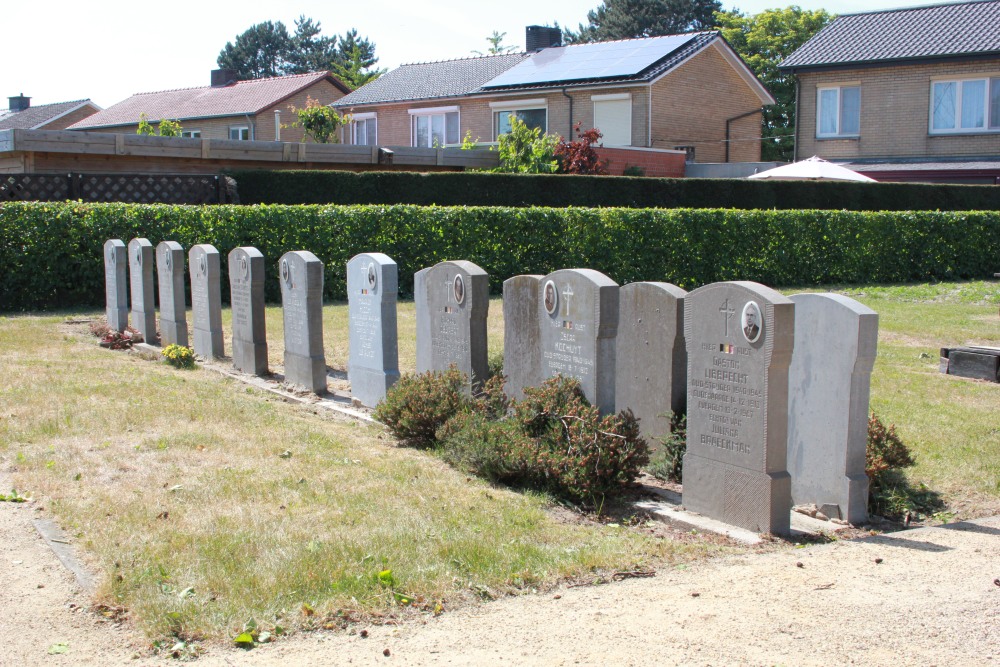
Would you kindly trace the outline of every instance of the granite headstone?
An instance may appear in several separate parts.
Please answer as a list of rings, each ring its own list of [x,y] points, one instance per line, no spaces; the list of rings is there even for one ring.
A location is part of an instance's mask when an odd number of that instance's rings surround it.
[[[791,481],[787,469],[788,367],[792,356],[795,309],[793,302],[770,288],[753,282],[726,282],[707,285],[688,293],[685,299],[684,326],[688,360],[687,447],[683,462],[683,503],[687,509],[753,531],[783,535],[789,533],[791,502]]]
[[[538,308],[542,275],[519,275],[506,280],[503,285],[504,345],[504,358],[503,371],[506,378],[505,391],[509,397],[519,400],[523,399],[523,388],[538,386],[541,382],[541,351],[539,343],[539,315]]]
[[[284,366],[286,383],[306,388],[318,394],[327,392],[327,379],[323,338],[323,292],[324,270],[323,263],[310,251],[293,251],[284,254],[279,261],[279,275],[283,308],[284,340]]]
[[[261,376],[268,374],[268,354],[266,338],[264,299],[264,256],[254,247],[240,247],[232,250],[228,256],[229,275],[231,292],[233,361],[235,368],[241,371]]]
[[[156,246],[156,255],[159,295],[161,344],[165,346],[173,344],[188,346],[188,330],[186,318],[184,267],[184,252],[179,243],[172,241],[164,241]]]
[[[106,316],[108,325],[111,330],[122,332],[128,327],[128,284],[127,280],[128,262],[128,252],[124,242],[119,239],[110,239],[104,245],[104,255],[106,290]]]
[[[790,297],[795,305],[795,348],[789,371],[788,469],[791,476],[793,504],[814,504],[827,516],[859,524],[867,521],[868,478],[866,474],[867,431],[871,373],[877,352],[878,316],[873,310],[841,294],[798,294]]]
[[[417,271],[414,275],[414,299],[416,332],[415,334],[417,350],[416,359],[416,372],[421,373],[431,370],[430,364],[432,356],[429,349],[431,339],[430,320],[430,314],[428,308],[427,297],[426,276],[432,267],[428,267]]]
[[[588,401],[604,414],[612,413],[615,408],[616,339],[619,317],[619,285],[607,276],[592,269],[563,269],[546,275],[540,282],[538,304],[541,380],[558,375],[577,378]]]
[[[615,392],[616,412],[628,408],[639,418],[640,431],[651,447],[655,447],[661,437],[670,434],[670,413],[683,414],[686,406],[686,385],[687,361],[683,328],[685,291],[673,284],[661,282],[634,282],[621,287],[619,293],[619,320],[617,338],[616,388]]]
[[[189,262],[191,282],[193,329],[193,345],[195,353],[204,358],[220,358],[224,356],[224,341],[221,311],[221,260],[219,251],[210,244],[194,245],[189,252]]]
[[[372,408],[383,400],[388,389],[399,379],[397,325],[398,270],[397,263],[383,253],[367,253],[354,256],[347,264],[349,342],[348,378],[351,384],[351,395],[364,405]]]
[[[156,324],[156,318],[154,296],[154,250],[152,245],[146,238],[135,238],[129,242],[128,247],[132,309],[131,314],[133,327],[142,334],[145,343],[154,345],[158,343]]]
[[[417,337],[417,367],[443,372],[453,365],[469,377],[470,390],[477,390],[488,377],[487,320],[489,301],[488,275],[483,269],[469,261],[446,261],[434,265],[423,276],[423,290],[428,318],[427,331],[422,331],[418,320]]]

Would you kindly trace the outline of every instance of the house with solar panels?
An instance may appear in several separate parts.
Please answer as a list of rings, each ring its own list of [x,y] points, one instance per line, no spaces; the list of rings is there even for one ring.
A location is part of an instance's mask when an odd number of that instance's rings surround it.
[[[681,167],[684,159],[701,162],[758,161],[760,157],[761,107],[776,101],[717,31],[563,46],[559,29],[537,26],[527,27],[527,52],[404,65],[333,102],[332,106],[353,118],[345,143],[391,146],[442,147],[458,145],[467,134],[482,144],[492,142],[508,130],[514,113],[529,126],[574,139],[573,126],[579,121],[584,129],[595,127],[602,132],[606,154],[612,157],[612,173],[627,165],[643,166],[658,159],[657,153],[681,154]]]
[[[798,80],[795,155],[797,160],[815,155],[837,162],[880,181],[904,181],[1000,184],[1000,0],[981,0],[839,16],[781,63],[780,69],[794,74]]]

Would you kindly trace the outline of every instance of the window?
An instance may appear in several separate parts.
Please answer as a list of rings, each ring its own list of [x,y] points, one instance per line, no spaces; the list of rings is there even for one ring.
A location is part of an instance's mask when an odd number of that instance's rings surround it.
[[[841,87],[819,88],[817,92],[817,137],[855,137],[860,135],[860,86],[842,86]]]
[[[524,99],[513,101],[491,102],[490,106],[493,113],[494,140],[498,139],[500,135],[509,133],[511,126],[511,117],[515,116],[528,127],[533,129],[537,128],[543,133],[547,133],[547,107],[545,99],[540,98],[536,99]]]
[[[411,120],[411,144],[416,147],[436,148],[459,144],[461,140],[459,129],[459,110],[457,106],[410,110]]]
[[[186,138],[201,138],[202,135],[200,130],[182,130],[181,137]]]
[[[1000,130],[1000,78],[933,81],[931,90],[930,133],[937,133]]]
[[[229,129],[229,140],[250,140],[250,130],[248,126],[231,126]]]
[[[632,109],[631,94],[617,94],[597,95],[591,96],[594,106],[594,125],[602,134],[602,145],[607,146],[630,146],[632,142]]]
[[[376,117],[374,113],[368,113],[366,114],[354,114],[352,117],[352,143],[356,145],[377,145],[377,136]]]

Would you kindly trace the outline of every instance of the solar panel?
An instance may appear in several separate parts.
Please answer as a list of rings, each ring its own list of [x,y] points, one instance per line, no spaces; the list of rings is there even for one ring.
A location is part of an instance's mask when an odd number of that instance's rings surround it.
[[[696,34],[684,34],[650,38],[546,48],[484,84],[483,89],[576,80],[631,76],[639,73],[695,38]]]

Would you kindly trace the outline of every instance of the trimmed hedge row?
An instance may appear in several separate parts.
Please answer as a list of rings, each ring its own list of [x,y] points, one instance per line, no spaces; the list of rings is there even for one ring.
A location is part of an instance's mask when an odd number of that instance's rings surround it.
[[[450,208],[403,206],[187,206],[67,203],[8,203],[0,205],[0,311],[10,311],[104,305],[103,243],[110,238],[146,237],[153,243],[174,239],[186,249],[197,243],[212,243],[224,254],[241,245],[255,245],[267,258],[267,299],[281,301],[276,266],[283,252],[307,248],[326,264],[325,298],[345,299],[347,259],[360,252],[383,251],[399,263],[401,293],[411,294],[413,272],[445,259],[468,259],[489,271],[492,291],[499,293],[505,278],[522,273],[544,274],[565,267],[588,267],[604,272],[621,284],[641,280],[667,280],[688,289],[721,280],[754,280],[772,286],[899,282],[990,277],[1000,264],[1000,213],[793,211],[758,211],[707,209]]]
[[[1000,188],[992,186],[794,181],[754,181],[743,179],[676,179],[520,174],[311,171],[232,171],[242,204],[357,204],[465,206],[505,206],[667,208],[808,209],[828,209],[869,211],[890,210],[1000,210]]]

